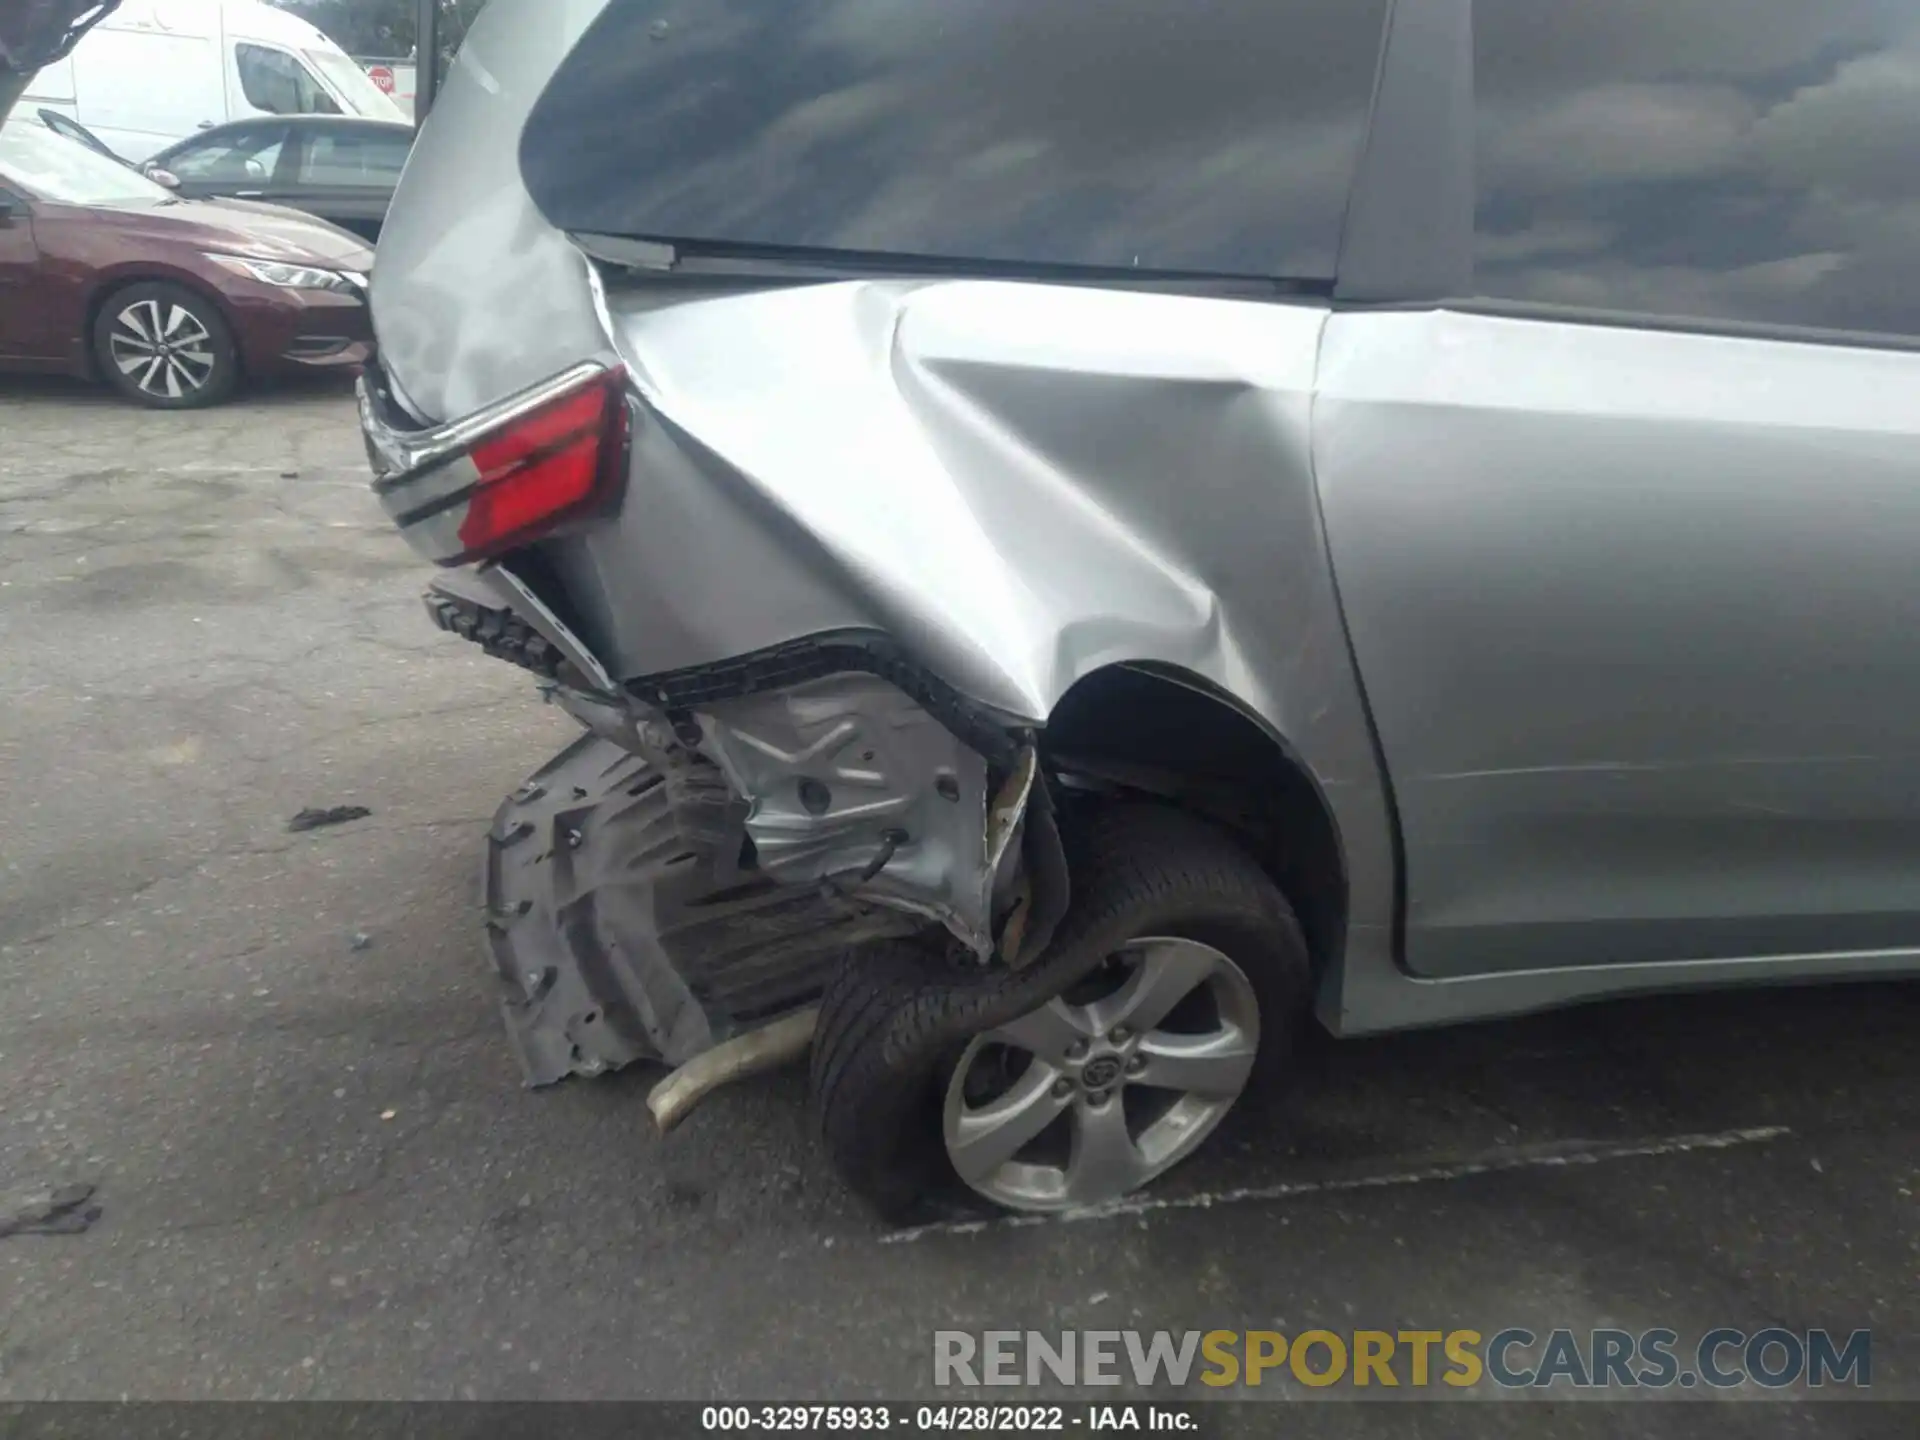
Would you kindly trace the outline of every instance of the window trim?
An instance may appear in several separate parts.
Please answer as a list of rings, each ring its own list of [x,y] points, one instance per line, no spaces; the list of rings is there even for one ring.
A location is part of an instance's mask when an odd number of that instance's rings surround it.
[[[1457,295],[1433,301],[1335,304],[1334,309],[1359,313],[1441,310],[1481,316],[1566,325],[1583,325],[1773,343],[1807,344],[1831,348],[1864,349],[1897,352],[1920,352],[1920,336],[1901,332],[1855,331],[1770,322],[1669,315],[1658,312],[1628,311],[1471,295]]]
[[[1359,162],[1351,185],[1336,261],[1335,302],[1404,302],[1440,298],[1473,288],[1474,176],[1473,8],[1470,0],[1391,0],[1384,33],[1379,68]]]

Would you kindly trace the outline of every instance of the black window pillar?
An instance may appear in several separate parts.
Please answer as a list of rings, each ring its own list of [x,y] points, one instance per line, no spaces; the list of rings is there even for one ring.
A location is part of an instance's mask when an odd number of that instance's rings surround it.
[[[439,0],[417,0],[414,119],[416,127],[424,123],[435,99],[438,86],[439,25]]]

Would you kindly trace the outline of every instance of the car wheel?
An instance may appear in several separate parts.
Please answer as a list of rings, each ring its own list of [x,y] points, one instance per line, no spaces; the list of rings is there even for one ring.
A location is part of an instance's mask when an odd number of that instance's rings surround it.
[[[143,405],[166,409],[189,409],[218,403],[232,393],[238,377],[238,361],[231,332],[216,303],[194,291],[166,281],[134,284],[109,296],[96,317],[93,340],[99,373],[123,395]]]
[[[1265,1088],[1283,1073],[1309,999],[1310,960],[1288,902],[1258,864],[1227,835],[1190,815],[1154,806],[1125,805],[1097,813],[1069,843],[1073,903],[1048,953],[1021,972],[959,972],[950,961],[896,942],[851,954],[824,994],[811,1069],[816,1125],[834,1166],[855,1190],[889,1217],[901,1218],[944,1174],[999,1206],[1018,1211],[1054,1211],[1106,1205],[1154,1180],[1193,1153],[1246,1095]]]

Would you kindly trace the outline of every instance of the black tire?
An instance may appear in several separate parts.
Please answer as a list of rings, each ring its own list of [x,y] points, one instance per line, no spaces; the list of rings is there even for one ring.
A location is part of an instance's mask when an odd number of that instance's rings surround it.
[[[939,1073],[953,1062],[941,1017],[946,993],[965,980],[946,959],[908,941],[885,941],[851,951],[825,987],[810,1057],[809,1090],[814,1127],[832,1166],[850,1188],[886,1219],[903,1220],[943,1175],[945,1156],[940,1140]]]
[[[102,379],[128,399],[151,408],[174,410],[199,408],[220,403],[232,395],[239,377],[239,363],[231,329],[216,302],[199,292],[169,281],[133,283],[109,295],[98,309],[91,337],[96,368]],[[140,366],[141,329],[151,329],[158,322],[161,343],[173,348],[170,353],[153,352],[159,366]],[[170,336],[165,327],[179,321]]]
[[[905,1219],[936,1184],[951,1176],[940,1132],[940,1098],[966,1042],[1062,993],[1130,940],[1151,935],[1195,939],[1226,953],[1252,981],[1261,1009],[1261,1038],[1249,1095],[1270,1087],[1287,1069],[1311,995],[1311,959],[1292,908],[1260,866],[1224,832],[1182,811],[1129,803],[1098,811],[1067,838],[1073,894],[1070,909],[1047,952],[1021,972],[963,970],[941,955],[902,941],[865,947],[848,955],[823,995],[809,1071],[815,1127],[833,1165],[848,1185],[887,1219]]]

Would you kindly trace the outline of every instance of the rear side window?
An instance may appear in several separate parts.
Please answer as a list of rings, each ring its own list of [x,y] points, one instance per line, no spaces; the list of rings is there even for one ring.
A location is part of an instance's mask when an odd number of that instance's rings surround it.
[[[611,0],[536,103],[522,140],[522,176],[543,213],[560,228],[644,238],[1018,263],[1331,280],[1347,192],[1360,155],[1387,0],[670,0]]]
[[[241,42],[236,47],[236,62],[245,98],[254,108],[274,114],[338,114],[341,108],[314,74],[292,54],[274,48]]]
[[[327,130],[307,136],[300,171],[300,183],[319,186],[354,187],[389,187],[396,184],[409,147],[406,139],[358,130]]]
[[[1475,0],[1478,204],[1476,271],[1480,293],[1496,297],[1689,319],[1920,335],[1920,7],[1889,0]]]
[[[370,137],[363,155],[364,161],[371,183],[397,185],[410,151],[412,142],[411,133],[384,133]]]

